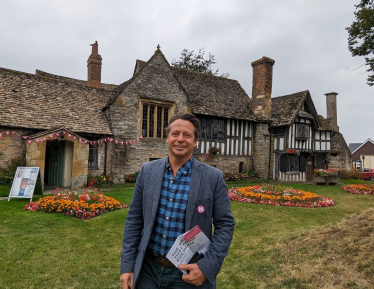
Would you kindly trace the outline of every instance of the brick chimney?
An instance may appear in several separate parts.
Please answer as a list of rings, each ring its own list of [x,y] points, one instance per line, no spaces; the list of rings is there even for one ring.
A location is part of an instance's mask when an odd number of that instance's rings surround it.
[[[327,120],[330,126],[336,130],[337,131],[339,131],[339,128],[337,124],[337,106],[336,97],[338,94],[339,93],[332,92],[330,93],[326,93],[326,102],[327,116]]]
[[[94,44],[90,44],[92,47],[92,53],[89,57],[88,62],[87,60],[88,74],[88,80],[87,85],[93,87],[97,88],[101,88],[101,71],[102,59],[101,55],[98,54],[98,43],[96,40]]]
[[[272,86],[273,66],[276,61],[264,56],[258,60],[251,63],[253,70],[253,80],[252,93],[251,108],[254,113],[257,117],[261,119],[265,119],[269,120],[271,117],[271,98]]]

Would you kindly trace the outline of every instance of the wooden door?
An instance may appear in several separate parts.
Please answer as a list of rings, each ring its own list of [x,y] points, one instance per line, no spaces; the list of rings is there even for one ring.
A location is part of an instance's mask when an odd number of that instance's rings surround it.
[[[306,181],[313,181],[313,177],[314,163],[314,157],[312,156],[308,156],[306,160]]]
[[[65,142],[51,141],[52,142],[48,142],[49,147],[48,164],[48,184],[57,186],[62,187],[63,183],[64,161],[64,146]]]

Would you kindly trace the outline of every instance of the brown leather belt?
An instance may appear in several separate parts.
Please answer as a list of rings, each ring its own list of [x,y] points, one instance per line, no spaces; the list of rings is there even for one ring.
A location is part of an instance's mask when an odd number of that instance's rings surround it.
[[[148,251],[147,253],[150,257],[154,259],[160,264],[164,267],[167,268],[173,268],[175,267],[173,263],[165,257],[163,256],[156,256],[152,254],[152,253]]]

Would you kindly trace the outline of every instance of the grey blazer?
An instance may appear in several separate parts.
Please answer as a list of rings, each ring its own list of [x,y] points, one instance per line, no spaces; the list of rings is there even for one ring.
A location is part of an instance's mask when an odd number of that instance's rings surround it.
[[[227,188],[221,171],[215,168],[200,162],[195,159],[192,168],[190,188],[185,221],[185,227],[187,232],[197,224],[211,241],[209,249],[204,258],[198,261],[197,264],[207,279],[199,288],[216,288],[216,277],[228,252],[229,247],[233,236],[235,222],[231,213],[230,202],[228,197]],[[159,201],[165,167],[167,159],[161,159],[143,164],[136,182],[133,196],[128,213],[125,225],[122,250],[121,255],[121,266],[120,273],[134,272],[134,288],[135,288],[149,242],[154,224]],[[205,208],[204,213],[199,213],[196,208],[202,204]],[[186,283],[185,288],[195,288],[197,287]],[[212,223],[214,227],[214,234],[212,234]]]

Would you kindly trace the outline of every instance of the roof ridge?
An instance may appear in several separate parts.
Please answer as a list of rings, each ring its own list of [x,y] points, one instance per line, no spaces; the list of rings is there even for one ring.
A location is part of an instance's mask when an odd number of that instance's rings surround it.
[[[310,91],[308,90],[305,90],[301,91],[285,95],[280,96],[272,97],[272,99],[284,97],[297,94],[302,93],[307,93]]]
[[[189,73],[193,73],[205,75],[206,76],[215,77],[227,80],[239,82],[236,80],[231,78],[220,76],[215,75],[213,74],[202,72],[197,71],[184,68],[178,67],[171,65],[169,66],[173,69],[177,69],[189,72]]]

